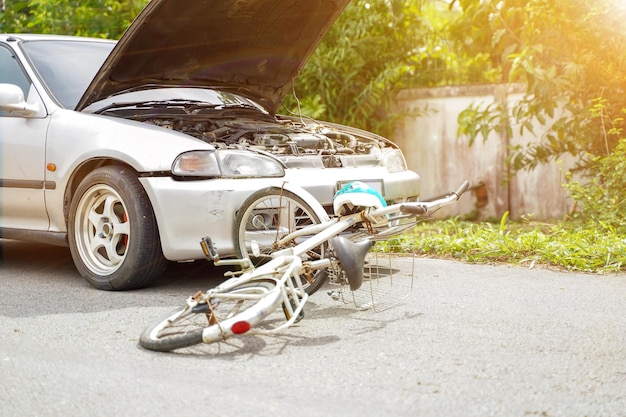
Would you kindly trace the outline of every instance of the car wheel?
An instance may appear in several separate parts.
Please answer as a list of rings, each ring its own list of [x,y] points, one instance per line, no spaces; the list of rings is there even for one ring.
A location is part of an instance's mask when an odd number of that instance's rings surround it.
[[[115,166],[107,166],[96,169],[85,177],[74,194],[70,208],[68,230],[69,244],[73,260],[80,274],[94,287],[105,290],[126,290],[147,286],[163,272],[166,266],[166,261],[162,254],[158,229],[152,207],[147,195],[134,172],[127,168]]]

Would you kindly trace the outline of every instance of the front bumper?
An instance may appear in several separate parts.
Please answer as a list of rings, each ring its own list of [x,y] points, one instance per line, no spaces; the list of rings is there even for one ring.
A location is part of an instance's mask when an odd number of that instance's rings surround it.
[[[247,197],[255,191],[281,181],[285,181],[307,189],[324,207],[332,207],[332,201],[335,191],[346,182],[358,180],[377,185],[386,199],[391,202],[395,202],[417,197],[419,193],[419,176],[410,170],[391,174],[384,168],[343,168],[339,169],[288,169],[284,178],[220,179],[193,181],[176,181],[169,177],[145,177],[140,179],[150,198],[158,224],[163,253],[169,261],[183,261],[200,259],[204,257],[198,242],[205,236],[210,236],[222,257],[234,254],[233,238],[235,213]]]

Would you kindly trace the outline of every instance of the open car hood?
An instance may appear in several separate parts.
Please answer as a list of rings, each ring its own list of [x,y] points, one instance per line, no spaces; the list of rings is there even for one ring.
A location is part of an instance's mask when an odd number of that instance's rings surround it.
[[[327,31],[351,0],[152,0],[134,20],[106,60],[78,103],[76,110],[81,110],[93,103],[118,93],[147,85],[160,86],[204,86],[234,91],[255,101],[274,114],[294,80]]]

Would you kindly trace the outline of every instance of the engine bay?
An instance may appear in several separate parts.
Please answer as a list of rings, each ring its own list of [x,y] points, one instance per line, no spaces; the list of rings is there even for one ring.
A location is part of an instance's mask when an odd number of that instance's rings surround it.
[[[141,121],[164,128],[174,130],[197,138],[213,145],[217,148],[229,148],[248,149],[270,153],[285,161],[291,161],[293,157],[315,156],[321,158],[324,167],[339,167],[345,165],[345,156],[363,156],[372,164],[372,157],[378,162],[382,148],[390,145],[381,138],[369,138],[321,124],[317,122],[299,122],[292,119],[276,119],[276,121],[256,120],[248,118],[236,118],[218,119],[193,116],[171,117],[148,117]]]

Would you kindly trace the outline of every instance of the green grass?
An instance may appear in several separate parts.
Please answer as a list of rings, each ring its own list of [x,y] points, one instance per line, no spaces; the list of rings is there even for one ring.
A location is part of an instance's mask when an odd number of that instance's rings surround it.
[[[506,214],[499,224],[486,222],[473,222],[451,219],[421,223],[410,233],[393,238],[386,243],[392,250],[400,252],[413,252],[419,255],[431,257],[452,258],[472,263],[507,263],[530,267],[538,266],[553,267],[567,270],[599,273],[621,271],[626,268],[626,236],[618,233],[613,229],[602,224],[561,221],[553,223],[533,222],[508,222]]]

